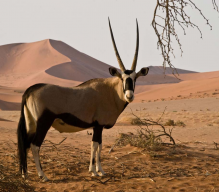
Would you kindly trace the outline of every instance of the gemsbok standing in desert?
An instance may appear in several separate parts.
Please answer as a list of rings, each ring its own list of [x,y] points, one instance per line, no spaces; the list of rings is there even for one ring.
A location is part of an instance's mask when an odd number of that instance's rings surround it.
[[[92,79],[72,88],[64,87],[48,84],[37,84],[30,87],[23,93],[22,102],[21,115],[17,130],[18,140],[18,150],[21,174],[25,179],[27,174],[27,153],[29,148],[31,148],[39,177],[46,181],[48,180],[41,167],[39,154],[40,148],[48,131],[51,126],[60,132],[78,132],[89,128],[93,128],[93,136],[91,146],[91,156],[89,170],[94,176],[103,175],[105,174],[101,166],[100,157],[102,146],[102,134],[103,128],[109,129],[109,128],[113,127],[117,119],[129,103],[133,101],[134,97],[134,92],[136,80],[139,76],[146,76],[150,68],[143,68],[137,73],[135,72],[137,62],[139,46],[139,33],[137,20],[136,19],[137,29],[137,34],[136,49],[131,70],[126,70],[120,57],[116,45],[109,20],[109,26],[112,40],[115,52],[121,70],[121,74],[116,68],[110,67],[109,70],[110,74],[115,77],[107,78]]]

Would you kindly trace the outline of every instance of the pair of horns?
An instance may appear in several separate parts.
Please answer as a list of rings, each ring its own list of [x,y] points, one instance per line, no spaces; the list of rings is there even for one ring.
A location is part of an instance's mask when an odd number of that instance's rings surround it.
[[[120,68],[122,72],[126,70],[123,63],[121,59],[118,51],[116,46],[113,34],[110,22],[110,20],[108,17],[109,23],[109,24],[111,35],[112,40],[115,52]],[[138,55],[139,45],[139,32],[137,19],[136,18],[137,32],[136,47],[135,53],[132,65],[131,70],[135,71],[136,69]]]

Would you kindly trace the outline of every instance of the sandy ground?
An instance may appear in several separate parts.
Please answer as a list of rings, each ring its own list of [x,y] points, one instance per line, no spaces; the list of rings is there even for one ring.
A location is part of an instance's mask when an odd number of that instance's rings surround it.
[[[40,42],[15,44],[0,46],[0,129],[1,133],[0,140],[0,191],[7,191],[11,192],[18,191],[50,191],[54,192],[87,191],[99,192],[106,191],[112,192],[135,191],[219,191],[219,144],[219,71],[203,73],[195,73],[184,70],[179,70],[180,76],[176,79],[168,68],[166,76],[162,75],[162,68],[158,66],[151,66],[149,73],[146,77],[140,77],[137,82],[135,93],[135,101],[126,108],[119,118],[116,125],[111,130],[104,130],[103,139],[102,166],[107,175],[103,177],[92,177],[88,171],[90,156],[90,144],[92,137],[92,129],[76,133],[59,133],[51,127],[40,151],[42,166],[50,181],[45,183],[38,178],[32,154],[28,154],[28,178],[25,182],[18,172],[16,129],[20,115],[20,103],[23,92],[28,86],[38,83],[48,83],[71,87],[75,86],[88,79],[95,78],[109,77],[108,65],[74,49],[63,42],[47,39]],[[169,119],[183,122],[186,126],[167,126],[166,131],[173,128],[172,135],[176,143],[175,147],[171,145],[159,146],[154,149],[147,149],[137,148],[130,145],[121,146],[117,145],[109,155],[109,151],[123,132],[129,135],[136,134],[139,129],[138,125],[132,125],[133,119],[137,118],[133,114],[141,118],[148,118],[157,120],[162,116],[161,123],[165,124]],[[168,142],[167,138],[162,138],[164,142]],[[159,130],[156,125],[153,130]]]
[[[55,130],[51,128],[41,149],[41,158],[42,166],[50,181],[46,183],[41,182],[37,175],[33,158],[31,153],[29,153],[28,160],[29,179],[24,183],[25,190],[42,191],[139,191],[219,191],[219,167],[218,163],[219,157],[219,152],[213,142],[219,143],[219,106],[217,98],[192,98],[194,99],[173,100],[142,103],[134,103],[128,106],[119,119],[117,125],[109,130],[104,130],[103,135],[103,144],[102,165],[107,175],[103,177],[91,177],[88,170],[90,155],[90,143],[92,136],[92,130],[88,130],[76,133],[59,133]],[[129,146],[116,146],[110,154],[108,152],[118,136],[122,133],[136,133],[138,126],[130,125],[131,120],[134,118],[133,113],[144,118],[158,119],[167,107],[162,119],[164,124],[169,118],[175,121],[179,120],[183,121],[186,125],[185,127],[174,127],[172,135],[178,145],[174,146],[165,146],[155,150],[147,150]],[[1,119],[0,124],[1,135],[0,140],[0,167],[7,177],[11,178],[12,183],[0,183],[0,187],[12,186],[13,180],[23,182],[18,173],[18,167],[16,155],[16,134],[17,122],[19,118],[19,111],[1,111],[0,114]],[[64,142],[54,147],[49,141],[57,144],[65,138],[67,138]],[[22,186],[18,189],[22,192]]]

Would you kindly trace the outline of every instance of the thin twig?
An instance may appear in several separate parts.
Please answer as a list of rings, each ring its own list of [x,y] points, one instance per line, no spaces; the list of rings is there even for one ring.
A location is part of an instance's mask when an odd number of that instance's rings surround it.
[[[172,74],[178,78],[175,74],[178,74],[176,69],[172,63],[171,58],[171,54],[174,58],[174,50],[172,46],[173,42],[172,37],[175,39],[178,45],[181,52],[181,57],[183,53],[182,46],[179,36],[176,31],[178,25],[182,30],[186,36],[186,28],[191,27],[196,28],[199,32],[202,39],[202,32],[198,25],[193,22],[188,14],[187,6],[189,6],[195,10],[197,10],[201,16],[206,22],[206,23],[212,30],[212,27],[208,20],[203,13],[201,9],[199,9],[197,5],[193,2],[195,0],[157,0],[152,21],[152,26],[158,39],[157,42],[157,48],[160,48],[163,59],[164,74],[167,64],[172,70]],[[219,12],[217,4],[215,0],[212,0],[212,4],[214,9]]]
[[[110,149],[108,154],[110,154],[115,146],[119,143],[120,139],[118,139],[115,144],[110,148],[112,149]]]
[[[57,147],[55,146],[62,144],[67,138],[66,136],[63,140],[58,143],[57,144],[52,142],[52,141],[46,139],[45,141],[44,139],[44,142],[47,141],[51,144],[52,144],[53,147],[57,149]]]

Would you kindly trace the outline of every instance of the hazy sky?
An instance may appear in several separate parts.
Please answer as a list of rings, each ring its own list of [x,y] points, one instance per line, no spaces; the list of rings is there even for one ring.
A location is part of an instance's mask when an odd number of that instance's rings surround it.
[[[157,39],[153,30],[151,23],[156,2],[155,0],[74,0],[65,0],[61,1],[53,0],[39,0],[35,1],[25,0],[1,0],[0,5],[0,45],[22,42],[32,42],[47,39],[61,40],[78,50],[108,64],[118,67],[111,40],[108,24],[108,15],[110,18],[116,42],[121,58],[126,67],[130,68],[134,55],[136,39],[136,24],[135,19],[138,18],[140,38],[139,56],[137,69],[146,66],[154,65],[155,66],[162,65],[162,59],[161,54],[156,45]],[[203,39],[200,39],[200,35],[198,31],[194,29],[187,29],[187,36],[181,35],[180,37],[184,52],[183,57],[180,57],[177,45],[175,45],[176,57],[173,61],[174,67],[202,72],[219,70],[219,13],[213,10],[212,1],[200,0],[195,0],[196,4],[203,10],[203,12],[213,26],[213,30],[211,31],[199,14],[197,10],[191,10],[191,19],[199,25],[203,33]],[[182,34],[179,28],[179,34]],[[219,0],[216,0],[219,4]]]

